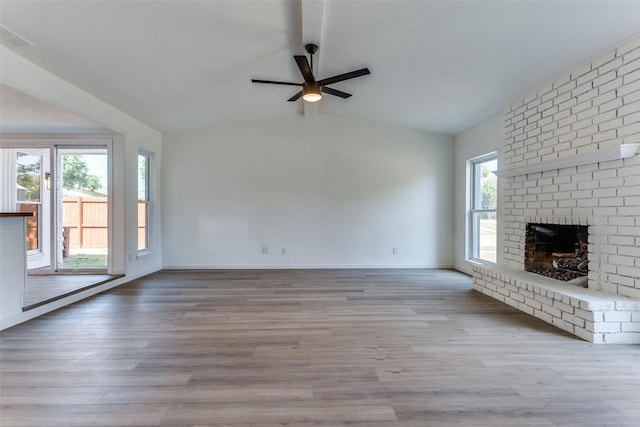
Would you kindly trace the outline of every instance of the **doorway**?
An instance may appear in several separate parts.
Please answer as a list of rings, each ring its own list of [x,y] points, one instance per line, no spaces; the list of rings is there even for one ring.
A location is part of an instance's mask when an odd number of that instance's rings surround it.
[[[108,265],[109,241],[109,200],[108,153],[106,147],[58,147],[56,162],[58,170],[56,207],[58,220],[56,226],[57,246],[56,270],[95,271],[106,272]]]
[[[17,140],[12,143],[5,139],[0,150],[0,161],[3,167],[0,173],[0,200],[4,211],[30,212],[34,215],[27,220],[26,227],[27,268],[30,275],[41,275],[61,273],[96,274],[107,274],[110,268],[111,208],[110,143],[81,143],[74,140],[63,144],[58,141],[36,140]]]

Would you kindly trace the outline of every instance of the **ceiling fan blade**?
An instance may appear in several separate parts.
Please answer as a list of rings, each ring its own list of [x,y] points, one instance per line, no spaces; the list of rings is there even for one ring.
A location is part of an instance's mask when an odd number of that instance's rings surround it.
[[[344,99],[348,98],[352,96],[352,94],[351,94],[334,89],[324,86],[323,86],[321,90],[322,92],[336,96]]]
[[[298,86],[302,86],[302,83],[285,82],[265,80],[255,79],[250,80],[254,83],[265,83],[270,84],[287,85]]]
[[[287,100],[287,101],[291,102],[296,101],[303,95],[303,91],[300,91],[293,96]]]
[[[300,70],[305,82],[314,82],[315,80],[307,58],[306,56],[302,55],[294,55],[294,58]]]
[[[318,81],[318,83],[322,85],[326,85],[335,83],[354,78],[370,74],[369,68],[364,68],[359,70],[358,70],[338,75],[324,79]]]

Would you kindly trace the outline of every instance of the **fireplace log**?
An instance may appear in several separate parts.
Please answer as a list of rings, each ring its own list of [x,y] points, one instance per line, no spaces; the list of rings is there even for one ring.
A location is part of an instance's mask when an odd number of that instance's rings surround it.
[[[577,254],[573,253],[551,253],[552,257],[563,258],[569,258],[567,257],[575,258]]]

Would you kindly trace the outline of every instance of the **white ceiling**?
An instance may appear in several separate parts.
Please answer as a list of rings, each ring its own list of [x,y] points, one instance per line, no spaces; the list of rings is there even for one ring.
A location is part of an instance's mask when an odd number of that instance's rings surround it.
[[[325,95],[317,113],[347,115],[418,129],[455,134],[499,111],[519,96],[640,31],[640,1],[406,1],[396,0],[370,1],[354,0],[326,1],[311,23],[299,0],[229,1],[45,1],[1,0],[0,22],[36,45],[14,50],[20,55],[155,128],[164,131],[189,129],[225,122],[301,114],[301,101],[289,103],[285,101],[298,90],[294,87],[251,84],[250,78],[302,81],[291,55],[303,53],[303,37],[314,24],[321,35],[317,43],[321,46],[315,76],[323,78],[368,66],[373,74],[332,85],[355,96],[346,100]],[[3,127],[13,106],[4,89],[0,94],[3,105]]]
[[[14,89],[4,84],[0,84],[0,132],[13,134],[38,132],[39,133],[60,133],[103,134],[113,132],[75,114],[71,113],[51,104]]]

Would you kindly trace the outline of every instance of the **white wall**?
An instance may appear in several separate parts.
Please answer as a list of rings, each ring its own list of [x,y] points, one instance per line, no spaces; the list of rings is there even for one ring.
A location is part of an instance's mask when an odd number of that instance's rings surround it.
[[[308,117],[293,115],[287,118],[233,124],[164,135],[163,152],[167,160],[163,165],[163,258],[165,268],[281,267],[431,267],[452,265],[453,244],[451,211],[453,207],[452,137],[397,128],[348,118],[323,115]],[[268,246],[269,254],[262,254],[262,246]],[[398,247],[398,255],[392,253],[392,247]]]
[[[498,152],[499,160],[499,166],[502,162],[501,151],[504,143],[503,116],[501,112],[455,136],[454,141],[454,163],[455,183],[454,192],[455,196],[454,207],[454,262],[455,268],[472,275],[472,264],[466,260],[467,228],[467,205],[469,198],[467,190],[468,179],[467,174],[467,160],[493,152]],[[500,263],[502,239],[499,234],[498,239],[498,261]],[[498,200],[498,218],[500,218],[501,200]]]
[[[20,91],[53,104],[121,134],[114,143],[114,171],[115,179],[120,181],[119,190],[114,199],[114,215],[120,222],[120,233],[114,237],[115,249],[126,263],[125,268],[126,276],[113,282],[24,313],[13,319],[2,319],[2,328],[47,312],[96,293],[161,268],[162,252],[160,228],[161,217],[159,208],[153,224],[155,231],[153,238],[156,245],[153,253],[139,260],[134,257],[137,252],[137,201],[137,154],[139,149],[143,148],[156,154],[155,158],[157,166],[156,182],[158,198],[162,193],[159,187],[161,178],[161,134],[153,129],[23,58],[6,48],[0,46],[1,64],[0,81]],[[132,255],[130,262],[125,255]]]

